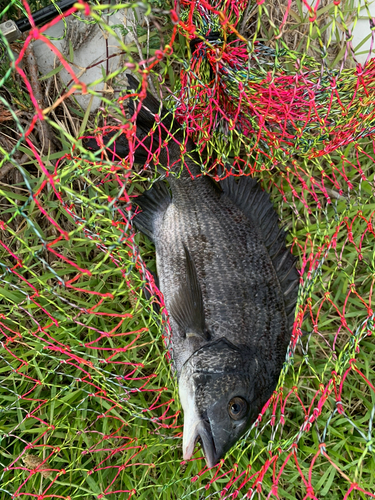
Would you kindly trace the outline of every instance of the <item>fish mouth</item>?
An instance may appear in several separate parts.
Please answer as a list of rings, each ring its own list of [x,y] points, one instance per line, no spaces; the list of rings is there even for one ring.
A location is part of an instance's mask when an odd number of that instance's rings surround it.
[[[218,456],[212,434],[209,421],[199,420],[193,428],[188,429],[184,425],[183,442],[183,456],[184,460],[188,460],[192,457],[196,443],[200,442],[203,448],[204,454],[209,468],[214,467],[218,461]]]

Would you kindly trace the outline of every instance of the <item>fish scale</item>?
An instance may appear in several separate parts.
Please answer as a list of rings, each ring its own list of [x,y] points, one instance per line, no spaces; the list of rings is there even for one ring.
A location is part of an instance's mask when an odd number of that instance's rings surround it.
[[[168,179],[169,189],[165,181],[159,181],[135,201],[139,208],[134,217],[134,225],[154,242],[159,283],[169,315],[172,334],[170,344],[179,386],[180,401],[184,411],[183,455],[186,460],[193,455],[196,442],[201,441],[209,467],[213,467],[251,426],[276,387],[292,332],[298,292],[299,275],[295,268],[295,259],[285,245],[285,232],[278,227],[278,218],[268,196],[254,179],[241,177],[237,182],[233,177],[225,179],[217,186],[209,177],[201,175],[194,145],[189,138],[186,142],[179,126],[151,95],[147,94],[141,106],[129,103],[130,112],[136,113],[137,137],[141,142],[133,154],[136,162],[149,161],[149,151],[158,154],[160,164],[165,168],[173,164]],[[130,149],[121,135],[113,147],[125,156]],[[156,114],[162,119],[152,141],[149,132],[154,128]],[[185,144],[185,166],[181,171],[181,151],[179,144]],[[133,77],[128,77],[130,86],[135,90],[138,84]],[[97,149],[92,141],[85,147]],[[159,143],[165,146],[159,150]]]
[[[269,256],[260,238],[258,230],[230,200],[223,201],[216,193],[215,188],[211,185],[211,197],[202,204],[201,200],[209,191],[208,179],[198,179],[190,182],[196,187],[188,192],[174,188],[178,181],[171,181],[172,203],[167,209],[154,237],[156,249],[160,287],[164,294],[167,310],[182,281],[186,280],[183,267],[183,244],[186,245],[195,263],[204,298],[204,309],[207,325],[213,341],[224,336],[236,346],[245,346],[250,342],[255,345],[261,341],[263,336],[273,338],[277,334],[286,335],[286,315],[279,314],[275,321],[275,308],[278,302],[283,302],[280,287],[275,285],[275,273]],[[183,338],[184,334],[171,316],[173,358],[179,375],[183,365],[195,350],[206,343],[203,338],[193,343]],[[204,234],[207,240],[207,246],[216,258],[210,259],[205,258],[199,235]],[[270,324],[266,324],[272,313],[277,327],[272,329]],[[209,328],[214,322],[220,328]],[[254,288],[258,288],[258,297],[254,297],[255,292]]]

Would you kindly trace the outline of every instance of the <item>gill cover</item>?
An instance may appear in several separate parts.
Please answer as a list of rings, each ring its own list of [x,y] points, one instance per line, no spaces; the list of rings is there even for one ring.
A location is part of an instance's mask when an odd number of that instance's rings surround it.
[[[246,431],[255,420],[260,410],[255,388],[255,382],[257,378],[258,364],[257,358],[246,351],[240,350],[225,338],[219,340],[206,345],[194,353],[185,364],[182,369],[179,382],[180,399],[184,412],[183,455],[185,460],[190,459],[194,451],[195,444],[200,440],[209,467],[213,467]]]

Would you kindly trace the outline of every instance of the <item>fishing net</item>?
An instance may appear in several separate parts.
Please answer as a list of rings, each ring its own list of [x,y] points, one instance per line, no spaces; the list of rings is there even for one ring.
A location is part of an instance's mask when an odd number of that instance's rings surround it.
[[[101,30],[106,56],[91,65],[102,69],[96,81],[84,82],[87,66],[76,64],[73,43],[60,51],[43,28],[33,28],[22,42],[1,45],[0,118],[0,281],[1,377],[0,426],[1,498],[122,499],[130,498],[191,499],[215,498],[342,499],[374,498],[373,424],[375,411],[373,320],[372,297],[375,277],[374,244],[375,67],[371,57],[375,28],[368,1],[231,1],[184,0],[177,6],[154,0],[151,4],[133,3],[110,5],[78,3],[50,24],[65,16],[89,31],[94,27]],[[250,431],[215,468],[208,470],[199,445],[191,462],[182,461],[182,416],[173,364],[168,355],[168,318],[151,272],[155,270],[154,248],[148,239],[135,232],[131,220],[131,201],[160,176],[159,154],[175,136],[170,132],[142,165],[133,163],[133,154],[124,159],[103,144],[102,134],[110,132],[129,141],[131,153],[145,145],[135,137],[135,117],[129,116],[126,74],[131,72],[143,84],[138,93],[141,102],[147,88],[171,110],[181,131],[194,139],[202,173],[218,179],[230,175],[255,175],[272,199],[282,222],[290,228],[288,240],[298,260],[301,283],[293,335],[278,387]],[[56,54],[55,66],[43,77],[38,76],[32,46],[34,39]],[[3,10],[2,21],[30,13],[30,5],[12,1]],[[162,175],[175,175],[189,154],[182,140],[178,168],[173,157]],[[84,149],[83,136],[94,136],[103,147],[97,154]],[[151,133],[154,142],[162,138],[160,122]],[[122,63],[114,69],[109,63],[120,54]],[[100,101],[98,111],[90,113],[94,97]],[[88,108],[82,108],[79,95],[88,96]],[[83,44],[91,39],[83,29]],[[354,41],[360,25],[360,42]]]

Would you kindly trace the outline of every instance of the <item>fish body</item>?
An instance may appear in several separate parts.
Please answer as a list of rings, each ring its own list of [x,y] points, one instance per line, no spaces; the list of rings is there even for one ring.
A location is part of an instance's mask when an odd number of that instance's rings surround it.
[[[185,168],[179,177],[169,175],[168,184],[161,180],[135,201],[141,210],[134,217],[135,226],[154,241],[156,252],[156,263],[160,289],[163,294],[171,325],[171,353],[176,367],[180,398],[184,413],[183,452],[184,459],[191,458],[197,441],[201,441],[209,468],[214,466],[219,460],[251,426],[276,387],[291,336],[298,290],[298,274],[295,268],[295,259],[285,245],[285,232],[278,227],[278,217],[268,197],[253,178],[241,177],[238,182],[232,177],[221,182],[219,188],[208,176],[199,176],[193,179]],[[157,101],[148,95],[138,111],[137,126],[143,142],[155,118]],[[181,153],[177,142],[171,142],[167,151],[160,154],[160,162],[178,164]],[[192,153],[186,161],[189,170],[194,176],[199,172]],[[169,116],[165,114],[163,121],[172,131],[174,126]],[[189,139],[185,146],[188,154],[195,148]]]

